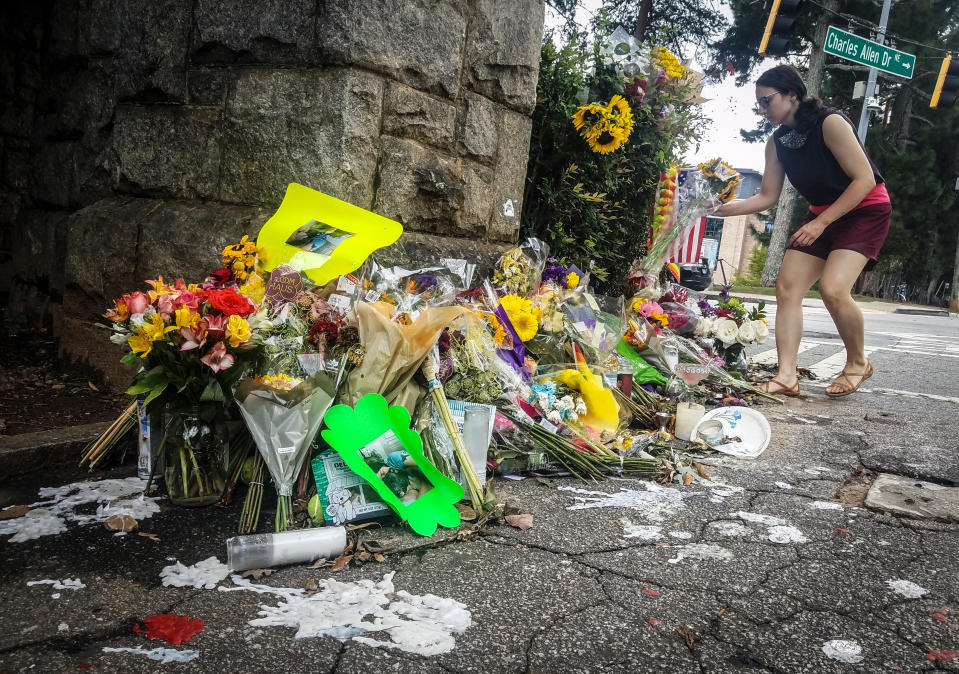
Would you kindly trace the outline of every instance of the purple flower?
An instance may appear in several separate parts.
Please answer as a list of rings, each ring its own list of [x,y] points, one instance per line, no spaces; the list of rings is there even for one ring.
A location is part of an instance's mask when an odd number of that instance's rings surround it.
[[[722,287],[719,293],[719,298],[726,300],[731,296],[729,291],[731,286],[726,285]]]
[[[715,311],[714,307],[711,306],[707,300],[703,299],[698,302],[697,305],[700,309],[703,316],[707,316],[712,315]]]
[[[558,264],[552,264],[545,268],[542,275],[542,280],[544,283],[552,281],[561,285],[565,285],[566,279],[569,272],[567,268]],[[557,261],[552,259],[547,262],[555,262]]]

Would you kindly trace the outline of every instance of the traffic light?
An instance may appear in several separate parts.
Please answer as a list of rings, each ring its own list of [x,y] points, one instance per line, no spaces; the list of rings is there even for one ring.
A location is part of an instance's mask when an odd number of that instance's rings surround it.
[[[777,56],[785,56],[789,42],[792,37],[792,33],[798,10],[803,0],[773,0],[770,12],[758,52],[762,56],[772,55]]]
[[[959,60],[953,62],[951,55],[947,55],[943,60],[933,94],[930,103],[930,108],[947,108],[951,107],[955,104],[959,90]]]

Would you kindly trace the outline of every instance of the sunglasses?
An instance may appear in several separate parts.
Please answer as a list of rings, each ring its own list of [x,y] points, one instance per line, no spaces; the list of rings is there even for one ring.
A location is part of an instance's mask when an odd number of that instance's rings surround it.
[[[768,108],[771,100],[774,96],[782,93],[777,91],[765,96],[761,97],[757,99],[757,109],[763,110]]]

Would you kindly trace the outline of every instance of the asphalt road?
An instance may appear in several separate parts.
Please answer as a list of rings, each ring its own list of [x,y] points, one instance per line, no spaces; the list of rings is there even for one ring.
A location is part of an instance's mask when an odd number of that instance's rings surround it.
[[[705,463],[713,481],[665,487],[641,480],[611,480],[586,486],[572,480],[500,482],[499,498],[534,519],[528,531],[501,525],[464,540],[447,541],[448,529],[426,541],[395,526],[361,532],[394,550],[384,561],[338,572],[293,565],[257,581],[279,588],[324,587],[328,578],[344,583],[378,582],[389,572],[396,591],[455,599],[469,612],[469,626],[449,634],[440,654],[425,656],[330,636],[294,638],[310,620],[294,611],[291,596],[162,586],[159,571],[174,560],[190,565],[214,555],[225,562],[225,539],[233,533],[239,508],[192,510],[166,508],[139,525],[157,538],[114,535],[96,524],[69,524],[65,532],[22,543],[0,542],[0,671],[72,671],[94,665],[98,671],[481,672],[865,672],[959,670],[959,525],[894,517],[862,508],[862,496],[872,472],[889,471],[945,483],[959,483],[958,436],[959,319],[868,313],[868,343],[876,373],[860,393],[837,401],[821,394],[841,348],[827,315],[808,310],[801,364],[824,376],[803,384],[803,397],[760,407],[773,428],[770,447],[751,462],[713,454]],[[132,631],[146,616],[170,611],[204,620],[206,628],[185,645],[167,646]],[[38,488],[89,478],[66,470],[0,485],[0,507],[36,500]],[[118,648],[151,649],[160,646],[197,653],[191,662],[164,664]],[[288,626],[250,624],[285,605]],[[84,588],[57,590],[36,580],[79,579]],[[341,604],[358,596],[358,586],[332,586]],[[383,624],[366,636],[382,640],[402,629]],[[772,342],[752,350],[761,357]]]

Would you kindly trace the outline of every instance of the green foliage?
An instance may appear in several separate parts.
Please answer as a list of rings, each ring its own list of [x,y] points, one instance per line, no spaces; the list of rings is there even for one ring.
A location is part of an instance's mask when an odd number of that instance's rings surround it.
[[[657,43],[666,47],[675,54],[681,55],[691,47],[704,50],[712,44],[716,35],[728,27],[728,21],[715,3],[708,0],[657,0],[650,4],[643,37],[657,36]],[[597,28],[621,25],[633,34],[641,8],[641,0],[604,0],[594,22]]]
[[[542,48],[521,231],[523,236],[535,236],[549,243],[552,255],[564,263],[591,270],[602,292],[621,293],[625,275],[631,261],[645,252],[650,212],[660,174],[697,140],[704,121],[696,108],[681,103],[689,88],[671,84],[652,89],[641,104],[630,101],[635,123],[627,144],[607,156],[593,152],[574,126],[571,118],[579,106],[591,102],[607,104],[613,95],[623,94],[625,81],[608,65],[599,59],[597,46],[589,47],[580,35],[572,35],[561,47],[553,44],[553,36],[548,34]],[[674,112],[661,117],[662,106],[673,104]],[[591,64],[594,74],[587,74]]]
[[[745,273],[741,272],[737,274],[734,280],[734,285],[739,285],[756,286],[760,285],[760,279],[766,260],[768,253],[768,248],[762,245],[758,245],[753,247],[750,253],[748,267]]]

